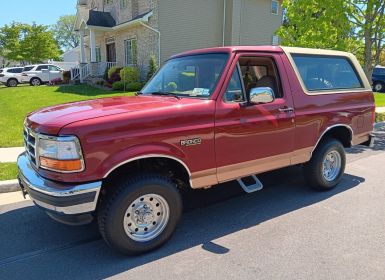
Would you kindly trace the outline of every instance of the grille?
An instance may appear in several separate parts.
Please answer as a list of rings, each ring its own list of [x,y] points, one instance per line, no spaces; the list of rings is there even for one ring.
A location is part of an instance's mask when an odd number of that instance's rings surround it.
[[[24,132],[23,130],[25,148],[28,156],[31,162],[34,166],[37,166],[36,161],[36,138],[33,132],[28,127],[24,127]]]

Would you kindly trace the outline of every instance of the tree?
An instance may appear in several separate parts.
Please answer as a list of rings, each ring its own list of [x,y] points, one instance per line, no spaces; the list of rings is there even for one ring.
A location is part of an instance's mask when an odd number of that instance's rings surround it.
[[[158,69],[157,61],[155,56],[153,55],[151,55],[149,61],[149,67],[147,75],[147,80],[150,80],[155,73]]]
[[[283,8],[285,11],[284,23],[278,31],[277,34],[282,38],[282,45],[304,47],[333,49],[342,50],[347,48],[346,41],[350,33],[350,25],[347,10],[347,4],[345,0],[326,0],[320,1],[298,0],[283,0]]]
[[[382,55],[385,49],[384,41],[385,37],[385,18],[384,14],[385,10],[385,0],[350,0],[349,18],[352,24],[354,37],[359,41],[363,42],[363,67],[367,77],[371,80],[372,73],[375,66],[380,63]]]
[[[76,15],[63,15],[65,16],[61,16],[57,22],[53,27],[54,35],[55,33],[55,38],[61,48],[66,49],[66,50],[74,48],[78,46],[79,46],[79,36],[73,31],[76,19]]]
[[[58,59],[61,52],[55,40],[54,39],[53,32],[48,29],[48,26],[33,24],[31,25],[13,22],[12,24],[4,26],[0,28],[0,48],[6,59],[16,61],[23,63],[29,62],[30,63],[38,63],[50,59]]]

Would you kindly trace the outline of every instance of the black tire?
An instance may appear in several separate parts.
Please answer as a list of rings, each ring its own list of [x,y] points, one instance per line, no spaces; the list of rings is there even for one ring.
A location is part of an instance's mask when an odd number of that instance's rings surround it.
[[[318,190],[325,191],[333,189],[342,179],[345,170],[346,162],[346,157],[344,148],[340,141],[332,138],[328,138],[321,141],[316,149],[313,153],[312,157],[310,161],[304,165],[304,176],[307,183],[313,188]],[[340,157],[340,167],[339,171],[334,179],[330,180],[326,179],[323,173],[323,163],[326,156],[333,151],[338,153]]]
[[[18,83],[17,79],[11,78],[9,80],[8,78],[7,85],[9,87],[15,87],[19,84]]]
[[[40,78],[35,77],[30,80],[30,85],[33,86],[40,86],[42,84],[42,80],[41,82]]]
[[[373,90],[377,92],[384,92],[385,90],[385,84],[382,82],[375,82],[373,85]]]
[[[128,255],[135,255],[144,253],[157,248],[164,244],[170,238],[176,227],[182,213],[182,200],[179,192],[175,184],[170,181],[167,177],[156,175],[143,175],[138,177],[123,180],[111,194],[106,196],[99,207],[98,212],[98,222],[100,233],[108,245],[115,250]],[[150,194],[154,194],[163,197],[169,206],[169,216],[168,221],[162,231],[157,236],[150,240],[146,241],[136,241],[126,233],[125,225],[122,224],[125,221],[126,213],[132,207],[134,202],[144,196]]]

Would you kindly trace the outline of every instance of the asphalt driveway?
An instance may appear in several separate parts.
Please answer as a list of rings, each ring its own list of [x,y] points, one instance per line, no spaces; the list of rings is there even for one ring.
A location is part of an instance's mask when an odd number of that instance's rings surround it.
[[[385,132],[380,132],[374,149],[360,147],[348,150],[348,166],[342,182],[336,189],[329,192],[315,192],[308,188],[302,180],[300,168],[294,167],[265,174],[260,177],[265,186],[262,191],[245,195],[234,182],[224,184],[210,190],[191,192],[182,221],[171,241],[155,252],[137,257],[127,257],[112,252],[98,235],[95,224],[79,227],[70,227],[54,222],[29,201],[0,206],[0,279],[100,279],[110,277],[120,279],[282,279],[385,279]]]

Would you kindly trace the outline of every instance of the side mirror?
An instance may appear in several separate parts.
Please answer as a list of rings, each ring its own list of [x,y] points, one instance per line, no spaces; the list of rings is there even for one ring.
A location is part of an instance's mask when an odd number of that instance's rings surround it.
[[[249,99],[250,103],[253,104],[261,104],[270,103],[274,101],[275,99],[274,93],[272,89],[269,87],[255,87],[257,88],[253,88],[250,90]]]

